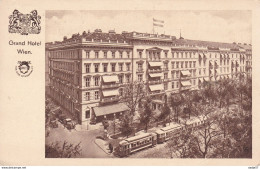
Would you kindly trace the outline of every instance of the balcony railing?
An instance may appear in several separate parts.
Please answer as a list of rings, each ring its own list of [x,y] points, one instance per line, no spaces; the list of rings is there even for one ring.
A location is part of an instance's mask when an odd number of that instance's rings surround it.
[[[114,96],[116,97],[106,98],[101,99],[101,103],[106,103],[119,101],[119,96]]]
[[[153,80],[155,81],[150,81],[147,83],[152,84],[160,84],[164,81],[162,80]]]
[[[148,69],[148,72],[151,73],[159,73],[163,71],[162,69]]]
[[[116,88],[119,87],[120,84],[118,83],[114,83],[116,84],[102,84],[102,89],[112,88]]]
[[[191,86],[186,86],[188,87],[180,87],[180,91],[181,89],[182,91],[185,90],[190,90],[191,88]]]
[[[135,71],[139,73],[140,72],[144,72],[144,69],[140,68],[139,68]]]

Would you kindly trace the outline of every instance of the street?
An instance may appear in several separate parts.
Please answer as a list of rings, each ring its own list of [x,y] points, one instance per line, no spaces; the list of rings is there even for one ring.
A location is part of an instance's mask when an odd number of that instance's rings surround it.
[[[46,144],[56,143],[54,142],[59,141],[62,143],[64,142],[62,141],[67,141],[67,142],[75,145],[81,142],[81,146],[82,150],[80,158],[109,158],[113,157],[113,155],[109,155],[105,153],[102,149],[97,146],[94,141],[96,137],[100,135],[100,130],[98,129],[87,131],[80,131],[72,130],[70,131],[65,128],[59,123],[59,126],[60,127],[51,129],[50,134],[47,138],[46,136]]]

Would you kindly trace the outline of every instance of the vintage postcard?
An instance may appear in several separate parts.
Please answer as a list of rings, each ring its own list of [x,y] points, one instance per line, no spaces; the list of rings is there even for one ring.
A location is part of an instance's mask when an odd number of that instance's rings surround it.
[[[258,108],[259,86],[258,67],[259,37],[260,4],[256,1],[218,2],[213,0],[211,6],[205,1],[148,1],[133,2],[103,1],[53,1],[27,1],[1,1],[1,36],[0,49],[1,55],[0,98],[1,104],[0,165],[244,165],[257,167],[260,163],[259,140],[259,117]]]

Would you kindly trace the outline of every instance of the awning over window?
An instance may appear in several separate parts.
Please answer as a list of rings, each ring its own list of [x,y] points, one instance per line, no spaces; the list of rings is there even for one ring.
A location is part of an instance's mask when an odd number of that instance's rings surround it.
[[[208,77],[204,77],[205,82],[206,81],[209,81],[209,78]]]
[[[103,80],[105,83],[112,82],[118,82],[119,80],[117,75],[109,75],[111,76],[106,75],[104,77],[103,75]]]
[[[163,75],[163,73],[150,73],[149,76],[152,77],[162,77]]]
[[[156,67],[164,65],[162,63],[162,62],[149,62],[149,65],[152,67]]]
[[[162,84],[158,84],[156,85],[149,85],[150,90],[153,91],[163,90],[164,88]]]
[[[209,61],[209,63],[213,65],[213,61]]]
[[[216,71],[214,72],[219,73],[219,70],[217,69],[214,70]]]
[[[129,108],[123,103],[119,103],[117,104],[110,105],[106,106],[96,107],[93,108],[96,116],[101,116],[110,114],[114,113],[123,112],[129,110]]]
[[[203,78],[199,78],[200,82],[203,83],[204,81],[204,79]]]
[[[190,72],[186,70],[187,71],[181,71],[181,74],[184,76],[189,76],[191,73]]]
[[[181,85],[184,86],[191,86],[191,85],[190,81],[181,81]]]
[[[119,95],[118,89],[114,89],[116,90],[112,90],[102,91],[104,97],[113,96]]]

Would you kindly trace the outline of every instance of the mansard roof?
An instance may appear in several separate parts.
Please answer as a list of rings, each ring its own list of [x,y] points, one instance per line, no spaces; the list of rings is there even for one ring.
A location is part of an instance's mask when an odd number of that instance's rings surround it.
[[[193,47],[198,46],[210,48],[224,48],[237,49],[239,48],[236,44],[232,43],[215,42],[207,41],[195,40],[185,39],[175,39],[177,40],[173,40],[173,44],[180,45],[184,45],[195,46]]]

